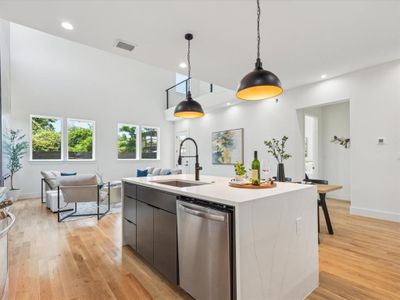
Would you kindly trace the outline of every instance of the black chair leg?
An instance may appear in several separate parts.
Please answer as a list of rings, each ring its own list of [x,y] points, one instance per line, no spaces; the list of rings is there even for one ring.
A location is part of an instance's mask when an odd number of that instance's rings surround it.
[[[41,203],[45,203],[43,201],[43,177],[41,180]]]
[[[321,206],[323,210],[324,215],[326,222],[329,234],[333,235],[334,234],[330,218],[326,202],[326,194],[320,194],[320,200]]]
[[[318,199],[317,204],[317,209],[318,225],[318,233],[320,233],[320,207],[319,209],[320,205],[320,201]]]
[[[99,204],[100,200],[100,189],[98,186],[97,191],[97,218],[99,221],[100,217],[100,213],[99,208],[100,202]]]

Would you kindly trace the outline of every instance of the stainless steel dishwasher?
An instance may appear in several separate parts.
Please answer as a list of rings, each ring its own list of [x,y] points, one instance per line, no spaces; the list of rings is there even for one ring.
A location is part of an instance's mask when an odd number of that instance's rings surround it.
[[[179,285],[194,298],[198,300],[211,300],[216,299],[220,300],[233,299],[233,257],[232,252],[233,229],[232,225],[233,215],[233,208],[222,205],[211,203],[206,201],[183,197],[178,197],[177,206],[178,252],[179,276]]]

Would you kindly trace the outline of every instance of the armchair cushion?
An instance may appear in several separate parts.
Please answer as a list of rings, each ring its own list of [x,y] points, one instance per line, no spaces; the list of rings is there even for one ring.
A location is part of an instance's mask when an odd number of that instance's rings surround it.
[[[59,178],[59,185],[66,203],[75,202],[92,202],[97,201],[98,185],[98,180],[96,174],[90,175],[63,176]]]

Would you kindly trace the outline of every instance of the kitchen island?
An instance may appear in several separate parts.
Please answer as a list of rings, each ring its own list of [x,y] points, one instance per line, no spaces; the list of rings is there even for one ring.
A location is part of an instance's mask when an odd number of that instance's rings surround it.
[[[180,240],[186,235],[178,233],[185,230],[181,222],[177,235],[177,217],[180,213],[176,203],[186,203],[187,199],[198,199],[221,210],[231,211],[232,219],[229,243],[231,251],[217,257],[213,250],[209,252],[210,259],[223,260],[225,256],[231,260],[230,275],[231,290],[228,299],[303,299],[318,286],[318,247],[316,186],[288,183],[277,183],[277,188],[267,189],[239,189],[228,186],[229,178],[209,176],[201,176],[200,182],[194,182],[194,175],[171,175],[153,177],[123,178],[123,245],[129,245],[172,283],[180,286],[193,295],[182,283],[187,279],[182,277],[186,269],[182,269],[187,255],[187,243]],[[213,249],[214,244],[203,243],[192,236],[199,250],[206,251],[204,244]],[[204,284],[215,285],[218,290],[225,286],[225,281],[210,281]],[[225,294],[220,294],[218,298],[226,298]],[[193,268],[193,272],[199,271]]]

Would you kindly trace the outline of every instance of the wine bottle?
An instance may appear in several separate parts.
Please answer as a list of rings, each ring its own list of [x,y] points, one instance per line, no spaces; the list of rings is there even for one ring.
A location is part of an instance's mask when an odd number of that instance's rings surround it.
[[[251,180],[252,184],[257,185],[261,184],[260,183],[260,163],[257,156],[257,151],[254,151],[254,158],[251,165]]]

